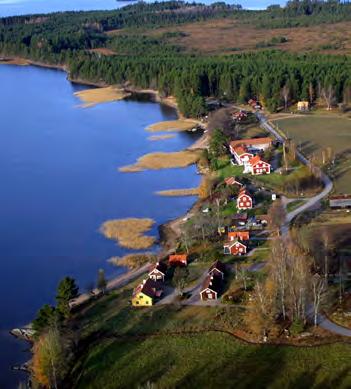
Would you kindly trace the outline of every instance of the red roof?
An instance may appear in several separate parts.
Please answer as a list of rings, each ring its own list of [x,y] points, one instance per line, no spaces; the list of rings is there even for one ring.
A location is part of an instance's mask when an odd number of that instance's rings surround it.
[[[244,154],[248,154],[253,155],[247,151],[246,147],[243,147],[239,145],[240,146],[237,146],[233,147],[234,152],[240,156]]]
[[[232,185],[236,184],[240,186],[244,185],[242,184],[238,181],[237,181],[235,177],[229,177],[225,179],[225,183],[228,185]]]
[[[260,138],[256,138],[244,139],[232,141],[231,140],[230,145],[233,149],[234,148],[237,146],[251,145],[260,144],[269,144],[269,146],[272,142],[272,138],[268,137],[264,137]]]
[[[235,245],[240,244],[238,245],[242,246],[246,248],[246,245],[241,242],[240,242],[237,240],[233,241],[231,241],[224,244],[224,247],[226,247],[226,246],[230,248],[234,246]]]
[[[258,163],[260,162],[264,164],[268,165],[270,164],[266,162],[262,160],[261,160],[260,156],[256,156],[254,157],[249,160],[249,164],[253,167]]]
[[[187,265],[187,255],[183,254],[176,254],[174,255],[170,255],[169,258],[169,263],[172,264],[182,264]]]
[[[244,188],[240,190],[238,197],[239,198],[245,195],[246,196],[247,196],[251,198],[250,194],[247,192],[245,188]]]
[[[239,238],[241,240],[248,240],[250,239],[250,235],[249,231],[236,231],[232,232],[229,232],[228,235],[228,239],[231,240],[231,238]]]
[[[345,195],[338,195],[330,196],[329,199],[332,200],[346,200],[351,199],[351,195],[343,194]]]

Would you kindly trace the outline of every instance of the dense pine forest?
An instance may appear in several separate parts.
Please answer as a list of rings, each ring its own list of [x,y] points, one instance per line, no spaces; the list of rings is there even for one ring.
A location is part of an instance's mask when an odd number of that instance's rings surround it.
[[[164,26],[221,18],[230,18],[253,23],[259,28],[289,27],[299,23],[303,25],[332,22],[351,19],[351,4],[333,0],[325,2],[317,0],[293,1],[287,3],[286,7],[270,6],[266,11],[246,11],[239,5],[227,5],[223,3],[215,3],[209,6],[172,1],[152,4],[139,3],[114,11],[72,12],[4,18],[0,20],[0,51],[3,56],[21,56],[35,61],[58,65],[66,65],[72,78],[112,84],[124,84],[128,82],[137,87],[158,89],[163,95],[173,95],[177,97],[180,109],[186,116],[199,116],[206,112],[205,98],[212,96],[231,101],[244,101],[253,96],[259,97],[272,112],[282,105],[282,88],[287,87],[292,101],[300,99],[312,100],[323,96],[334,103],[340,103],[351,98],[351,62],[349,57],[338,55],[324,55],[315,53],[295,54],[271,49],[227,55],[206,56],[198,53],[191,53],[171,42],[172,33],[162,33],[152,36],[145,34],[146,29],[156,30]],[[116,55],[102,55],[91,49],[108,48]]]

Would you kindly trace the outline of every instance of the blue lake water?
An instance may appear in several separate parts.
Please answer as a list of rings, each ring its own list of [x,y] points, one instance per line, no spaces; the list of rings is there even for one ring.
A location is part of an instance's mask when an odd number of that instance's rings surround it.
[[[135,173],[119,173],[117,167],[133,163],[139,156],[152,151],[176,151],[188,146],[194,141],[194,134],[180,133],[174,138],[161,141],[150,141],[144,127],[155,122],[177,118],[174,109],[152,102],[124,101],[103,104],[90,108],[79,108],[80,101],[73,95],[75,91],[84,87],[67,82],[65,72],[29,66],[16,66],[0,65],[0,261],[2,272],[0,287],[0,389],[15,388],[20,376],[10,371],[10,365],[25,361],[28,355],[22,352],[26,345],[11,338],[8,334],[9,329],[28,323],[42,304],[52,302],[58,281],[65,275],[74,276],[83,289],[96,278],[97,270],[102,267],[110,277],[122,271],[106,262],[109,257],[128,252],[102,236],[97,230],[104,221],[112,218],[137,217],[150,217],[156,220],[157,224],[151,233],[157,234],[158,225],[185,212],[195,200],[191,197],[175,198],[159,197],[153,192],[164,189],[198,186],[199,178],[194,167]]]
[[[130,3],[126,2],[118,2],[115,0],[0,0],[0,16],[5,16],[38,13],[45,13],[61,11],[70,11],[104,9],[115,9]],[[265,8],[269,5],[274,4],[285,4],[286,0],[244,0],[235,2],[227,0],[226,2],[230,4],[237,3],[241,4],[244,8],[261,9]],[[205,0],[203,1],[196,1],[202,3],[209,4],[216,1]]]

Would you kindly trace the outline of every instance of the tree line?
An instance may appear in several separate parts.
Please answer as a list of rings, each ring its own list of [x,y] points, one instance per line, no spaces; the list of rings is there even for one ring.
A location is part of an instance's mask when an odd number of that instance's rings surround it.
[[[137,87],[157,89],[165,96],[172,95],[176,96],[182,113],[186,116],[200,116],[206,113],[205,99],[210,96],[229,101],[244,102],[253,97],[259,98],[271,112],[282,106],[287,107],[290,103],[300,100],[309,100],[312,104],[317,98],[325,101],[328,107],[336,103],[349,102],[351,94],[351,62],[350,57],[313,54],[295,54],[274,50],[269,50],[225,56],[209,56],[190,54],[169,43],[167,34],[152,36],[127,32],[122,35],[113,36],[105,34],[106,30],[121,26],[116,22],[111,22],[117,18],[128,18],[130,14],[143,16],[147,26],[149,13],[162,20],[162,14],[177,14],[181,20],[185,21],[188,13],[192,13],[194,8],[198,10],[199,6],[170,1],[165,3],[141,4],[129,6],[117,11],[72,12],[39,17],[30,16],[0,19],[0,54],[5,55],[15,55],[50,64],[64,65],[68,68],[71,79],[76,79],[122,85],[128,82]],[[250,12],[237,10],[222,3],[217,3],[211,6],[212,12]],[[112,56],[102,56],[88,50],[106,46],[117,53]],[[341,8],[350,6],[340,4]],[[332,6],[327,2],[325,7]]]

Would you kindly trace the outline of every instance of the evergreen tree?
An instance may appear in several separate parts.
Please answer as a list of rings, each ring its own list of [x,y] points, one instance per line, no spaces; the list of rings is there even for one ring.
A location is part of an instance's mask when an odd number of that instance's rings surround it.
[[[105,277],[105,273],[103,269],[99,269],[98,274],[97,284],[97,288],[104,294],[106,292],[107,282],[106,278]]]
[[[70,277],[66,277],[60,281],[59,285],[58,285],[56,298],[57,304],[57,310],[64,318],[68,318],[70,316],[70,312],[69,301],[77,297],[79,289],[74,279]]]

